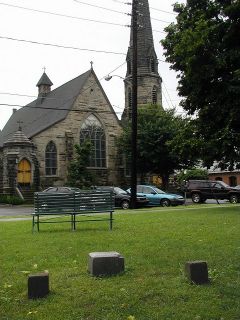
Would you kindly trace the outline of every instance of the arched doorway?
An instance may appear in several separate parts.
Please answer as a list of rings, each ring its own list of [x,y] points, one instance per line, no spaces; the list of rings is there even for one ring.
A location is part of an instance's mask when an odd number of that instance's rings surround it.
[[[22,159],[18,164],[18,169],[17,180],[18,184],[25,185],[30,185],[31,181],[31,163],[26,159]]]

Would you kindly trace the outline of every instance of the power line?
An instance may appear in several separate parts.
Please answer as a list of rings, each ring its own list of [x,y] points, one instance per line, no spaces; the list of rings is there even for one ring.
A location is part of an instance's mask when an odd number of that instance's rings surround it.
[[[150,7],[150,9],[161,12],[168,14],[175,15],[177,15],[177,13],[163,10],[158,8]],[[116,2],[122,4],[128,5],[132,5],[132,4],[131,2],[127,2],[118,0],[112,0],[110,1]]]
[[[26,10],[28,11],[41,13],[46,14],[68,18],[80,20],[97,23],[111,25],[123,27],[130,27],[130,25],[125,25],[117,23],[111,22],[103,21],[92,19],[80,17],[72,16],[58,13],[47,11],[40,10],[36,9],[19,6],[0,2],[0,5],[17,8],[18,9]],[[163,33],[165,34],[166,32],[159,30],[152,30],[155,32],[159,33]]]
[[[125,15],[129,15],[131,14],[127,13],[120,11],[112,9],[111,9],[104,7],[91,4],[81,1],[77,0],[72,0],[75,2],[89,6],[101,9],[108,11],[117,13]]]
[[[174,108],[174,106],[170,96],[167,89],[164,81],[162,81],[163,84],[167,94],[169,98],[169,102],[170,101],[173,108]],[[165,99],[167,102],[166,96]]]
[[[102,9],[108,11],[124,15],[132,16],[131,15],[130,13],[125,13],[125,12],[112,9],[111,9],[104,7],[91,4],[81,1],[77,0],[72,0],[75,2],[96,8]],[[151,19],[157,21],[165,23],[170,24],[171,22],[163,20],[156,18],[151,17]]]
[[[1,36],[0,34],[0,38],[2,39],[14,41],[23,42],[40,45],[56,47],[60,48],[77,50],[82,51],[92,52],[101,53],[118,55],[122,55],[126,56],[126,53],[109,51],[101,50],[89,49],[85,48],[81,48],[69,46],[62,45],[49,43],[40,42],[31,40],[21,39],[11,37]]]
[[[171,12],[159,9],[151,7],[150,8],[150,9],[161,12],[168,14],[175,15],[175,16],[178,15],[174,12]]]
[[[0,2],[0,5],[9,6],[7,7],[12,7],[24,10],[41,13],[57,16],[74,19],[88,21],[88,22],[92,22],[104,24],[119,26],[124,27],[128,27],[125,25],[112,22],[109,22],[97,20],[80,17],[72,16],[59,13],[52,12],[48,11],[46,11],[30,8],[14,5]]]
[[[0,103],[1,106],[21,107],[23,108],[25,107],[29,107],[28,105],[24,105],[24,106],[16,104],[2,104]],[[125,62],[121,64],[107,74],[108,75],[114,72],[119,69],[124,65],[127,63]],[[36,96],[24,95],[20,94],[8,93],[7,94],[19,96],[23,96],[37,98]],[[81,90],[81,94],[91,88],[95,87],[97,85],[95,84],[89,86],[83,90]],[[65,98],[64,103],[71,99],[75,98],[79,95],[77,93],[77,95]],[[44,100],[60,100],[56,98],[51,98],[45,97]],[[70,110],[68,109],[62,109],[54,108],[50,108],[48,109],[61,110]],[[106,75],[99,79],[99,83],[100,82],[105,79]],[[38,106],[40,107],[37,108],[46,109],[48,108]],[[3,93],[1,94],[5,94],[7,93]],[[61,100],[62,102],[62,99]]]
[[[47,107],[43,107],[39,105],[33,105],[35,106],[28,105],[24,105],[14,104],[0,103],[0,106],[13,107],[20,107],[21,109],[25,108],[34,109],[53,110],[57,111],[61,111],[78,112],[91,112],[94,110],[90,108],[84,108],[83,110],[75,109],[63,108]],[[111,111],[99,110],[96,112],[101,113],[112,113]],[[115,111],[116,114],[121,112],[117,112]]]

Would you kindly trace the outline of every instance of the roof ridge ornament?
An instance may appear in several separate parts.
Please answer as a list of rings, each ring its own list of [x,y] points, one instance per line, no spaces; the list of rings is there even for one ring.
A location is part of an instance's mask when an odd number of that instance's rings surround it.
[[[23,121],[18,120],[17,122],[19,126],[18,129],[18,131],[22,131],[21,123],[22,125],[23,123]]]

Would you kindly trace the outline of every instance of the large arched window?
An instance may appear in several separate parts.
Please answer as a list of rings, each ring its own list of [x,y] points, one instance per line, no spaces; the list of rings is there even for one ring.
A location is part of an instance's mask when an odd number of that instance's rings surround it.
[[[55,176],[57,173],[57,149],[55,143],[52,141],[51,141],[47,144],[45,152],[45,171],[46,175],[53,176]]]
[[[91,142],[92,146],[92,152],[90,157],[88,166],[93,167],[101,168],[102,167],[106,167],[106,142],[105,133],[100,122],[94,115],[90,115],[84,122],[81,128],[80,133],[80,144],[84,142],[85,140],[89,140]]]

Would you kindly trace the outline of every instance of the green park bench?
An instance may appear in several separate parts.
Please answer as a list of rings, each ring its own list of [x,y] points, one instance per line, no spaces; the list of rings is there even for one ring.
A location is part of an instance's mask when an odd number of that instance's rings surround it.
[[[34,231],[36,224],[38,232],[40,223],[70,222],[72,230],[76,230],[76,226],[77,222],[92,221],[109,221],[110,226],[110,230],[112,230],[112,226],[114,207],[114,197],[113,193],[108,191],[104,192],[94,191],[83,191],[79,192],[70,192],[66,193],[48,192],[36,192],[34,195],[34,211],[32,214],[32,231]],[[86,219],[76,219],[81,216],[89,217]],[[109,212],[109,216],[101,215]],[[58,219],[60,215],[65,219]],[[47,215],[50,219],[46,219]]]

